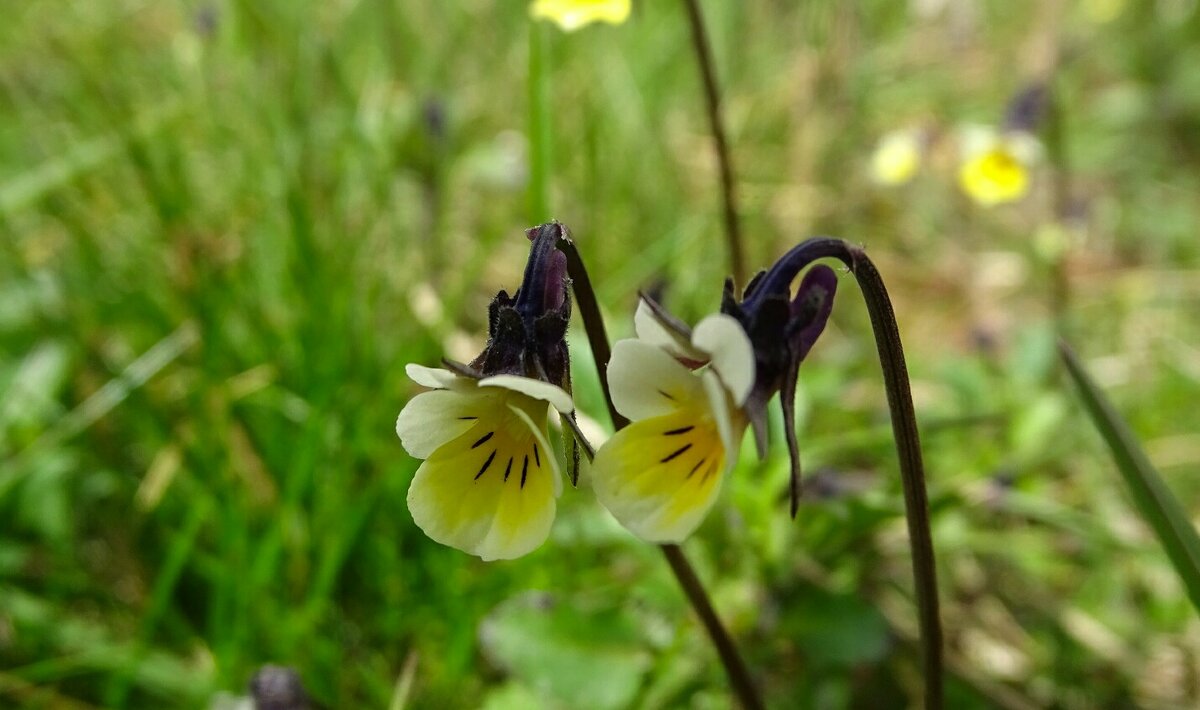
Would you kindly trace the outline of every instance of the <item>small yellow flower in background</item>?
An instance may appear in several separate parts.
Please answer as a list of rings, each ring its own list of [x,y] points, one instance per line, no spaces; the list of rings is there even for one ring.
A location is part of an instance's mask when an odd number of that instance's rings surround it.
[[[639,338],[616,342],[607,370],[613,405],[633,422],[609,439],[597,452],[592,468],[593,487],[598,499],[621,524],[643,540],[661,543],[682,541],[697,528],[717,498],[724,475],[733,467],[747,422],[741,408],[754,384],[755,366],[753,349],[739,322],[729,316],[718,313],[699,322],[689,343],[659,321],[643,301],[634,320]]]
[[[1123,13],[1126,5],[1126,0],[1085,0],[1082,4],[1084,16],[1093,23],[1099,25],[1106,24],[1115,20]]]
[[[415,474],[408,493],[408,506],[415,522],[431,539],[488,560],[516,558],[538,548],[547,538],[556,513],[556,499],[562,491],[561,473],[547,434],[548,404],[566,415],[573,411],[572,399],[563,389],[546,382],[514,375],[499,375],[477,379],[410,363],[405,370],[414,382],[432,389],[411,399],[398,416],[396,429],[404,447],[413,457],[426,459]]]
[[[1014,131],[998,133],[991,129],[980,127],[973,127],[964,132],[962,143],[963,162],[959,171],[959,183],[962,189],[980,205],[987,207],[1018,201],[1026,195],[1030,186],[1032,169],[1040,154],[1040,145],[1035,137],[1023,131]]]
[[[530,15],[536,19],[547,19],[557,23],[562,30],[570,32],[596,21],[618,24],[622,23],[628,18],[631,8],[631,0],[535,0],[530,6]]]
[[[923,154],[923,141],[920,131],[913,129],[900,129],[888,133],[881,138],[871,158],[870,171],[872,179],[878,184],[890,186],[902,185],[913,179],[921,165]]]

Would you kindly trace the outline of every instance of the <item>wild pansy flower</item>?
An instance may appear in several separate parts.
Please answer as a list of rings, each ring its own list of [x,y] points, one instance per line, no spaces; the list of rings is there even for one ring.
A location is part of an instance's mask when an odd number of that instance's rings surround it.
[[[693,332],[646,300],[641,300],[635,321],[638,338],[616,342],[607,368],[612,404],[632,422],[612,437],[598,450],[592,465],[592,483],[598,499],[620,523],[643,540],[660,543],[679,542],[696,529],[716,500],[724,474],[732,468],[747,421],[740,411],[754,383],[754,360],[750,342],[735,319],[718,313],[702,320]]]
[[[756,369],[753,387],[745,403],[744,411],[754,431],[758,455],[764,459],[767,447],[767,404],[777,391],[780,397],[791,467],[791,513],[794,517],[798,509],[800,468],[799,454],[795,431],[795,399],[800,365],[825,327],[831,311],[838,278],[831,268],[823,265],[811,266],[793,295],[791,285],[802,269],[809,265],[811,259],[802,243],[776,262],[771,268],[756,275],[747,286],[740,302],[735,298],[733,280],[726,281],[721,310],[735,319],[748,336],[753,348]]]
[[[767,440],[766,403],[780,391],[792,466],[793,516],[798,496],[799,458],[794,429],[794,404],[799,366],[827,322],[836,288],[836,275],[828,266],[813,266],[792,296],[791,283],[808,262],[806,255],[794,249],[773,267],[753,278],[739,302],[734,296],[732,279],[727,281],[720,314],[707,317],[693,331],[644,296],[634,317],[638,339],[617,342],[607,370],[614,408],[633,422],[601,447],[593,462],[592,479],[598,499],[622,524],[643,539],[654,542],[679,542],[696,529],[715,501],[724,473],[733,467],[746,425],[753,425],[759,457],[765,457]]]
[[[962,132],[962,149],[963,161],[959,173],[959,183],[963,190],[979,204],[986,207],[1017,201],[1027,194],[1031,180],[1032,171],[1041,154],[1041,146],[1034,134],[1046,111],[1048,97],[1046,87],[1036,82],[1014,95],[1007,108],[1002,130],[979,126],[970,126]]]
[[[886,134],[880,139],[870,159],[870,173],[873,181],[881,185],[896,186],[905,184],[912,180],[920,168],[925,147],[923,134],[914,128],[894,130]]]
[[[631,8],[631,0],[535,0],[530,6],[530,15],[536,19],[548,19],[558,24],[561,29],[568,32],[573,31],[593,22],[606,22],[612,24],[621,24],[628,18]]]
[[[433,540],[488,560],[517,558],[540,546],[548,536],[562,487],[560,467],[547,436],[548,404],[567,417],[573,412],[565,335],[571,308],[567,293],[566,258],[554,245],[564,232],[557,222],[528,230],[533,243],[521,287],[513,297],[501,290],[489,306],[489,340],[483,352],[468,365],[445,361],[449,369],[434,369],[410,363],[405,370],[415,383],[432,389],[409,400],[397,419],[397,432],[405,449],[414,457],[425,459],[413,478],[406,500],[415,523]]]
[[[964,132],[963,143],[964,160],[958,174],[960,187],[980,205],[987,207],[1018,201],[1027,194],[1031,180],[1031,172],[1040,151],[1037,140],[1032,135],[1022,132],[997,133],[993,130],[981,127],[974,127]]]

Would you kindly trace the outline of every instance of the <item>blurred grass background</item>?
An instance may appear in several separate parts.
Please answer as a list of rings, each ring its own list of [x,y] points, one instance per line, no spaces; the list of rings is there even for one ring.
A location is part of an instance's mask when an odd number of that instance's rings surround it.
[[[15,2],[0,26],[0,707],[208,707],[225,702],[266,662],[296,667],[312,697],[329,707],[728,707],[724,674],[657,552],[625,535],[584,490],[565,492],[550,542],[523,560],[490,565],[428,541],[412,523],[403,500],[414,467],[392,432],[396,413],[417,388],[402,374],[404,363],[469,358],[482,347],[489,297],[518,285],[527,226],[554,216],[573,228],[617,337],[629,332],[636,290],[662,284],[672,309],[691,321],[716,308],[725,267],[715,164],[681,5],[639,1],[628,24],[563,35],[545,25],[552,119],[550,215],[531,214],[527,197],[529,30],[525,3],[276,0]],[[1072,339],[1194,517],[1200,500],[1200,239],[1200,8],[1185,0],[756,2],[706,3],[737,171],[749,260],[757,269],[809,234],[834,234],[865,245],[889,281],[907,347],[926,450],[949,656],[949,707],[1188,708],[1200,692],[1200,623],[1055,364],[1055,334]],[[746,455],[716,511],[687,546],[774,707],[879,708],[914,703],[920,683],[908,555],[887,413],[866,317],[851,280],[846,278],[829,329],[802,370],[801,441],[810,489],[796,522],[788,520],[783,446],[761,465]],[[1014,93],[1049,78],[1059,113],[1058,130],[1026,200],[990,211],[975,207],[954,185],[953,133],[965,122],[998,123]],[[935,137],[917,180],[898,189],[872,185],[866,167],[879,136],[912,125]],[[585,413],[605,419],[583,337],[574,337],[578,396]]]

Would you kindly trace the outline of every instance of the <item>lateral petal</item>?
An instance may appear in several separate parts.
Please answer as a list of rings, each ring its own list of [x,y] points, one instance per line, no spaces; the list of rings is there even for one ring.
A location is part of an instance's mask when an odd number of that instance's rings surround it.
[[[693,336],[693,344],[710,355],[712,366],[732,395],[735,405],[740,406],[744,404],[754,384],[756,368],[753,348],[747,335],[737,320],[727,314],[714,314],[705,318],[696,326]]]
[[[396,430],[406,451],[415,458],[427,458],[439,447],[469,431],[481,417],[493,417],[496,410],[496,397],[469,391],[436,389],[416,395],[408,402],[397,417]]]
[[[607,371],[610,391],[616,411],[632,420],[636,420],[666,414],[682,406],[686,406],[703,399],[703,388],[693,373],[670,354],[657,346],[635,339],[626,339],[615,343]]]
[[[639,301],[634,318],[635,333],[638,339],[660,347],[677,356],[700,362],[707,361],[707,356],[693,345],[690,331],[685,324],[677,321],[661,310],[660,306],[653,306],[644,295]]]
[[[449,388],[457,382],[459,376],[448,370],[440,368],[432,368],[414,363],[410,363],[405,366],[406,373],[411,380],[422,386],[436,389]]]

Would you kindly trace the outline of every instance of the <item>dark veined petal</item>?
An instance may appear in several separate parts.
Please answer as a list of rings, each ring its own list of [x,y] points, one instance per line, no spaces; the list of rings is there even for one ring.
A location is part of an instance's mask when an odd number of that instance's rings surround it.
[[[477,419],[470,429],[439,447],[417,470],[408,493],[408,506],[415,522],[431,539],[488,560],[509,559],[524,555],[540,546],[548,536],[556,511],[556,494],[562,488],[558,466],[545,436],[546,404],[514,393],[488,417]]]
[[[725,446],[714,422],[701,417],[697,411],[678,410],[668,414],[634,422],[610,438],[598,451],[592,466],[592,482],[598,499],[622,525],[643,540],[660,543],[682,541],[698,527],[717,498],[726,463]]]

